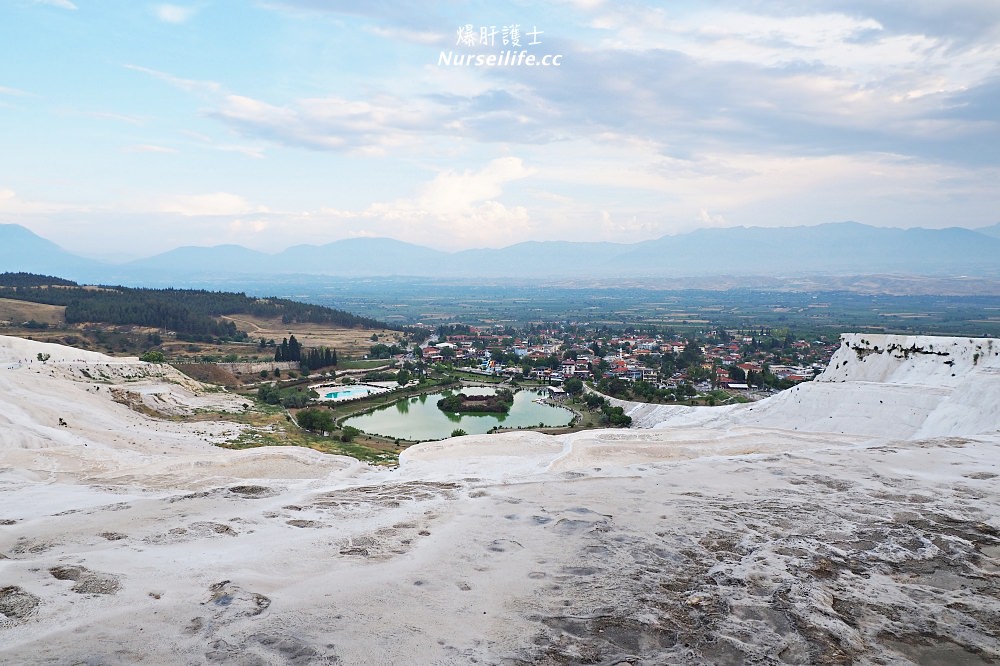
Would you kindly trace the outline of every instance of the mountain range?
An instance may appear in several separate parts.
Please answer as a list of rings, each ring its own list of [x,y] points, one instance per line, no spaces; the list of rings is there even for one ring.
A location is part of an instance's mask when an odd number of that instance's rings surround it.
[[[1000,224],[975,230],[956,227],[941,229],[874,227],[850,221],[798,227],[739,227],[704,229],[636,243],[532,241],[497,249],[480,249],[446,252],[387,238],[352,238],[321,245],[295,245],[273,255],[232,244],[209,247],[183,246],[149,258],[114,265],[75,255],[17,224],[0,225],[0,271],[21,271],[48,274],[86,282],[134,284],[182,284],[248,276],[311,275],[362,277],[377,276],[438,277],[442,278],[677,277],[732,275],[902,274],[936,276],[1000,276]]]

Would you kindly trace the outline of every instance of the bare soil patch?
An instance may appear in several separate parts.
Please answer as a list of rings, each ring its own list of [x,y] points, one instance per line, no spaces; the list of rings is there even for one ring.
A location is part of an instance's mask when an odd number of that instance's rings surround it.
[[[195,364],[174,363],[173,367],[192,378],[202,382],[229,387],[239,386],[241,382],[234,374],[227,369],[216,364],[209,363]]]
[[[382,329],[339,328],[320,324],[283,324],[280,318],[267,319],[245,315],[232,315],[223,318],[234,322],[240,330],[245,330],[253,340],[272,339],[279,343],[282,339],[294,335],[301,344],[307,347],[326,346],[337,350],[338,354],[353,357],[364,356],[375,342],[371,339],[373,334],[378,335],[378,343],[393,344],[403,339],[403,334],[397,331]]]
[[[65,306],[57,306],[0,298],[0,322],[10,322],[15,326],[32,320],[52,326],[62,326],[65,321]]]

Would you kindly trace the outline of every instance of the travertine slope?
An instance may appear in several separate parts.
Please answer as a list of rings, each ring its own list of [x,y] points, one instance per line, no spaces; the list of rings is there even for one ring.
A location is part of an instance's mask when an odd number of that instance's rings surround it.
[[[151,417],[148,407],[242,409],[242,401],[198,386],[161,367],[0,336],[0,663],[191,664],[420,664],[994,663],[1000,659],[1000,451],[996,341],[849,335],[820,379],[762,402],[733,408],[630,408],[652,429],[590,431],[555,437],[528,432],[465,437],[411,447],[396,470],[373,469],[349,459],[289,447],[232,452],[213,446],[240,428],[226,421],[190,423]]]

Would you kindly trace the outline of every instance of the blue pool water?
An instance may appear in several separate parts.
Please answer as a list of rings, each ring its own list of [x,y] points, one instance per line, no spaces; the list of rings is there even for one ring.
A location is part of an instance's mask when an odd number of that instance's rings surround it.
[[[372,387],[363,386],[359,387],[351,387],[325,393],[324,398],[328,400],[348,399],[366,396],[379,391],[379,389]]]

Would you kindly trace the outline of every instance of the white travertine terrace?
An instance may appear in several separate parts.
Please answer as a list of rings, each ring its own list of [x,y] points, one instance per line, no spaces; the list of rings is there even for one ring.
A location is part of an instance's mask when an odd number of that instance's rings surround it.
[[[244,399],[204,388],[170,368],[11,337],[0,337],[0,662],[19,663],[526,663],[989,663],[1000,658],[1000,340],[851,334],[818,379],[754,404],[715,408],[626,405],[639,427],[551,436],[528,432],[463,437],[409,448],[396,470],[376,469],[351,459],[290,447],[232,451],[215,447],[244,427],[230,422],[152,418],[148,410],[179,416],[200,409],[242,411]]]

